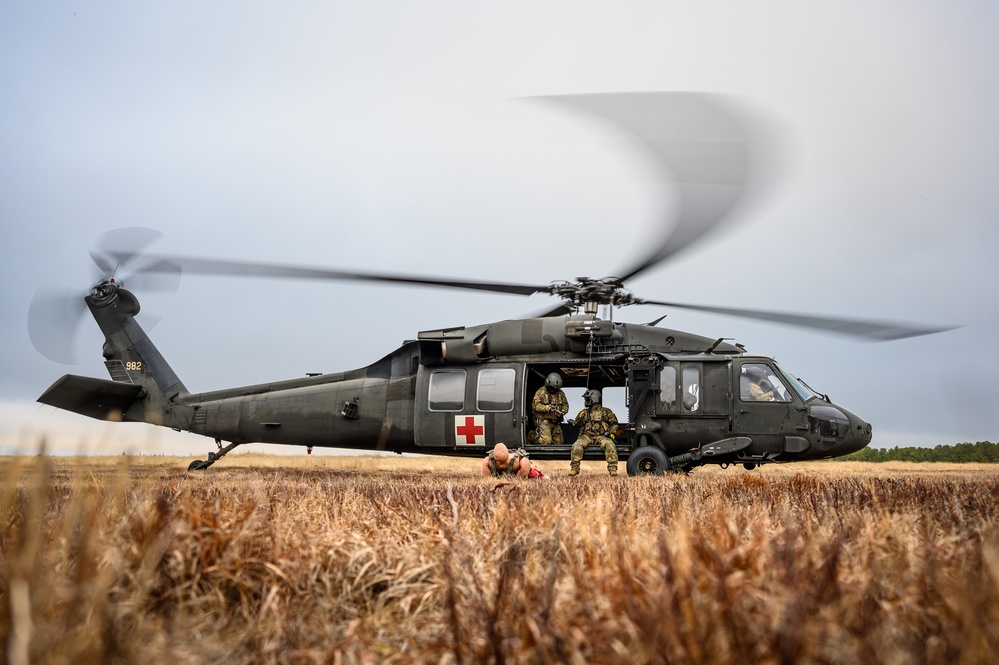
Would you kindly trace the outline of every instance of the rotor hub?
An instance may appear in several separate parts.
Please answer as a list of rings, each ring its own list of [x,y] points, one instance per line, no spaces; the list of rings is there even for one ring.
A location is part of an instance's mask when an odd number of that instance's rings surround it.
[[[101,301],[110,299],[113,294],[117,291],[118,287],[113,278],[99,282],[92,287],[89,296],[95,301]]]
[[[641,303],[643,301],[636,298],[628,291],[623,288],[622,280],[616,277],[608,277],[600,279],[596,279],[585,277],[578,277],[575,282],[555,282],[550,286],[549,291],[552,295],[559,297],[575,307],[583,306],[588,313],[595,313],[598,305],[622,306]]]

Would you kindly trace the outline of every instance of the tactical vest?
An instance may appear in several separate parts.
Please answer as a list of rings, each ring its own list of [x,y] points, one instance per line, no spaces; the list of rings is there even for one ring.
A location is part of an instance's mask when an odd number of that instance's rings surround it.
[[[611,411],[601,406],[595,410],[587,409],[582,410],[576,420],[580,427],[580,432],[585,434],[605,436],[609,434],[612,428],[611,419],[606,416],[614,416]]]
[[[498,469],[496,461],[494,457],[494,450],[488,453],[489,464],[491,476],[496,477],[500,477],[504,474],[509,475],[515,475],[516,473],[513,468],[514,464],[517,459],[528,459],[528,455],[527,451],[521,448],[510,452],[510,459],[506,469],[502,470]]]
[[[534,400],[548,406],[557,405],[561,402],[557,397],[559,394],[558,392],[554,393],[549,392],[546,387],[542,386],[535,394]],[[550,412],[547,413],[534,413],[535,417],[541,420],[546,420],[554,422],[560,418]],[[532,411],[534,406],[532,402]]]

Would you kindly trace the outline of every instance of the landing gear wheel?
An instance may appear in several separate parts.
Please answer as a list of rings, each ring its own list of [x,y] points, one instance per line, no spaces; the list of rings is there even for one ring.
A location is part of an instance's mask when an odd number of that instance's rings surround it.
[[[642,446],[630,454],[627,463],[627,471],[629,476],[650,475],[661,476],[670,468],[668,459],[665,453],[659,448],[652,446]]]
[[[187,471],[206,470],[223,457],[229,452],[240,444],[235,442],[223,447],[220,440],[216,438],[216,443],[219,449],[217,452],[210,452],[206,460],[196,460],[190,463]]]

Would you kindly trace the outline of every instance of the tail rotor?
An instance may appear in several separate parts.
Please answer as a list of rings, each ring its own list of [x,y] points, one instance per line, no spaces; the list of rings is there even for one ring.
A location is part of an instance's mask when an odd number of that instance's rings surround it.
[[[141,291],[175,292],[178,288],[182,271],[180,265],[163,259],[153,259],[141,254],[143,250],[163,235],[159,231],[141,227],[128,227],[110,231],[100,236],[94,248],[89,252],[95,267],[90,279],[91,286],[86,292],[76,289],[41,287],[37,290],[29,306],[27,326],[30,340],[39,353],[50,360],[62,364],[77,364],[74,343],[82,317],[87,309],[84,297],[102,285],[111,282]]]

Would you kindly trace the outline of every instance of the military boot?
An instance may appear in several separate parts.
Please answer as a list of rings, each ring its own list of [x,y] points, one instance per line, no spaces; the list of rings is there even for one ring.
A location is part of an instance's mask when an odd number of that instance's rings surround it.
[[[578,468],[571,468],[568,475],[571,476],[575,476],[579,474],[580,472]]]

